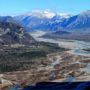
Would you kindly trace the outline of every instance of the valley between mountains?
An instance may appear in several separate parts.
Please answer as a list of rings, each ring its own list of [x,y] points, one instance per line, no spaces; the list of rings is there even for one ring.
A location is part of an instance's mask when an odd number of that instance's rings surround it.
[[[13,17],[9,16],[1,16],[0,19],[0,89],[3,90],[7,90],[14,87],[18,85],[21,89],[26,86],[34,85],[39,82],[71,82],[86,81],[90,81],[90,10],[89,10],[77,15],[68,15],[62,16],[55,14],[55,15],[51,17],[47,17],[46,13],[44,12],[34,12],[27,15],[22,15]]]

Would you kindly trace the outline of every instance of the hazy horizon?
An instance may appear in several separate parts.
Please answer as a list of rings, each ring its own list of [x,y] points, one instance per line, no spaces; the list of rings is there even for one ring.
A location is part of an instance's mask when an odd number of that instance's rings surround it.
[[[7,1],[8,0],[3,0],[1,1],[0,2],[0,15],[8,16],[11,15],[11,16],[14,15],[18,15],[33,11],[34,10],[43,10],[41,11],[46,10],[50,10],[52,12],[59,13],[57,12],[62,13],[67,13],[74,14],[78,14],[82,12],[90,9],[90,1],[88,0],[83,1],[81,0],[54,0],[56,1],[52,0],[14,0],[16,1],[11,0]]]

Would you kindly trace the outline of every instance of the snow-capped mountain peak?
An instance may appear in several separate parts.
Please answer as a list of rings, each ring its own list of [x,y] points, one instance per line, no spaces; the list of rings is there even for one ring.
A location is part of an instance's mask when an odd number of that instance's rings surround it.
[[[32,11],[22,15],[23,17],[26,16],[30,16],[40,18],[45,18],[50,19],[54,17],[54,16],[58,16],[62,18],[67,18],[71,17],[71,15],[67,13],[60,13],[52,12],[49,10],[34,10]]]
[[[53,30],[51,31],[55,30],[68,29],[72,30],[71,29],[75,30],[73,29],[79,29],[90,28],[90,10],[88,10],[82,13],[75,15],[71,15],[67,13],[54,13],[48,10],[43,11],[37,10],[35,10],[30,13],[25,14],[22,16],[18,16],[14,18],[21,23],[23,25],[33,30]]]
[[[90,18],[90,10],[88,10],[83,12],[79,15],[81,16]]]
[[[57,14],[63,18],[67,18],[71,17],[71,15],[67,13],[59,13]]]
[[[31,12],[26,14],[26,15],[35,17],[42,18],[51,18],[56,15],[55,14],[55,13],[52,12],[48,10],[40,11],[42,10],[35,10]]]

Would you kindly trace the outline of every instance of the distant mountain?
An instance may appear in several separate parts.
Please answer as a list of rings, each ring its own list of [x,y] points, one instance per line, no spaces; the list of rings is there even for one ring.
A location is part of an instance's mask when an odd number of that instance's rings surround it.
[[[17,23],[17,21],[16,21],[11,17],[7,16],[5,17],[0,17],[0,45],[13,44],[26,44],[24,45],[30,44],[34,42],[34,40],[25,30],[22,26]]]
[[[76,16],[74,16],[74,18],[73,22],[68,24],[66,28],[75,29],[79,29],[90,28],[90,10],[86,11]]]
[[[54,29],[54,31],[58,29],[62,29],[59,27],[61,27],[61,23],[66,19],[70,17],[70,15],[68,14],[60,14],[62,13],[58,14],[47,11],[35,11],[27,14],[14,17],[15,21],[16,20],[24,26],[29,28],[27,29],[30,29],[30,31],[33,30],[31,31],[38,30],[44,30],[47,31],[45,30],[53,31]]]
[[[39,29],[44,29],[45,31],[48,21],[49,23],[49,19],[47,18],[41,18],[30,16],[19,16],[14,19],[19,20],[20,23],[24,26],[28,28],[28,30],[33,30],[33,31],[38,29],[41,30]],[[21,18],[22,17],[22,19],[18,19]]]
[[[32,11],[29,13],[24,14],[26,15],[39,18],[48,18],[49,19],[53,17],[54,15],[55,17],[55,13],[52,12],[48,10],[42,10],[44,11],[40,10],[36,10]]]
[[[0,16],[0,22],[6,22],[17,23],[16,19],[15,21],[11,16]]]
[[[66,30],[72,30],[81,29],[85,29],[90,28],[90,10],[88,10],[80,14],[72,16],[72,15],[62,13],[58,13],[58,14],[46,11],[40,12],[41,11],[32,12],[28,14],[23,15],[14,17],[17,21],[29,29],[33,31],[34,30],[46,30],[44,31],[48,30],[51,31]]]

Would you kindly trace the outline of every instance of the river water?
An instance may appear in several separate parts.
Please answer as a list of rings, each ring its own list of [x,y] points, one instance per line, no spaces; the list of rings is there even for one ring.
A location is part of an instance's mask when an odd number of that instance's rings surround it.
[[[41,41],[53,43],[58,43],[60,47],[62,47],[66,48],[71,49],[71,53],[75,54],[76,55],[90,56],[90,51],[85,51],[81,49],[85,49],[89,48],[90,50],[90,42],[87,42],[75,40],[64,40],[60,39],[60,40],[49,39],[41,38],[37,38],[38,41]]]
[[[38,32],[30,33],[30,35],[32,35],[37,41],[41,41],[53,43],[58,43],[60,47],[62,47],[66,48],[71,49],[71,53],[75,54],[76,55],[90,56],[90,51],[86,51],[88,52],[82,50],[82,49],[86,49],[89,48],[90,50],[90,42],[80,41],[76,40],[72,40],[60,39],[57,40],[53,39],[41,38],[39,37],[43,35],[47,32],[40,31],[36,31]]]
[[[80,41],[76,40],[72,40],[60,39],[57,40],[53,39],[42,38],[38,37],[41,36],[45,33],[41,32],[39,34],[39,32],[35,34],[33,32],[32,36],[34,36],[34,38],[38,41],[48,42],[52,43],[56,43],[61,47],[70,49],[70,53],[74,54],[75,55],[79,55],[86,56],[90,57],[90,51],[85,51],[82,49],[90,49],[90,42]],[[81,68],[81,70],[87,72],[85,73],[90,74],[90,64],[89,62],[85,68]],[[70,76],[66,78],[63,82],[71,82],[75,80],[77,78]],[[54,66],[58,64],[59,62],[60,64],[60,60],[59,59],[55,60],[52,64],[51,62],[51,67],[54,68]],[[50,75],[50,77],[53,77],[51,78],[55,77],[55,73],[53,71]]]

